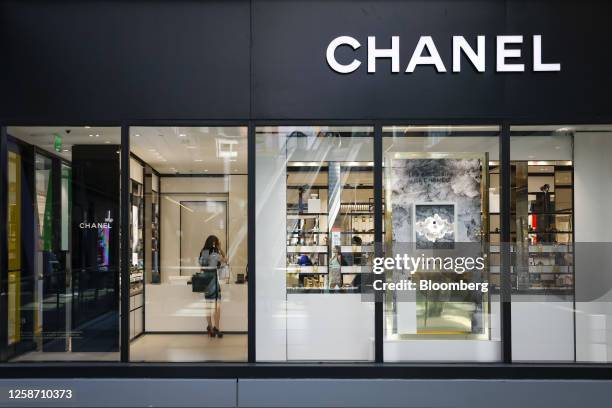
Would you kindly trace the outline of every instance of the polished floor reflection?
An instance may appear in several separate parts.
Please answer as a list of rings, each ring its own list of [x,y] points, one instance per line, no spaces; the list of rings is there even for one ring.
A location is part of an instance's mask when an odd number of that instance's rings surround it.
[[[204,334],[177,334],[146,334],[139,337],[130,344],[130,360],[135,362],[139,361],[184,362],[217,361],[247,361],[247,334],[227,334],[222,338],[211,338]]]
[[[121,355],[117,352],[41,352],[33,351],[18,356],[10,360],[10,362],[46,362],[81,361],[119,361]]]

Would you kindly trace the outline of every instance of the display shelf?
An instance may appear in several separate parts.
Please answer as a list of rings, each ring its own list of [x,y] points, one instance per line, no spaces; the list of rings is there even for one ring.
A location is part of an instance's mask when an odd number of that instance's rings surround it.
[[[130,281],[131,283],[136,282],[141,282],[143,279],[143,272],[140,270],[135,270],[135,271],[130,273]]]
[[[352,286],[344,286],[337,288],[317,288],[313,287],[309,288],[307,287],[287,287],[287,293],[290,294],[326,294],[333,294],[356,293],[360,293],[361,291],[360,287]]]
[[[312,216],[312,217],[325,215],[326,216],[329,214],[325,212],[316,212],[300,211],[287,211],[287,215],[288,219],[292,219],[291,216]],[[300,217],[296,218],[294,219],[300,219],[298,218]]]
[[[311,266],[291,265],[287,265],[287,273],[308,274],[328,274],[328,266],[319,266],[315,265]]]
[[[373,253],[374,251],[374,246],[370,245],[360,246],[345,245],[341,245],[341,252],[344,253]]]
[[[294,235],[313,234],[324,235],[328,235],[328,232],[324,231],[311,231],[295,230],[291,230],[286,232],[289,233],[287,234]]]
[[[329,232],[325,231],[313,231],[293,230],[289,230],[288,229],[287,234],[297,235],[304,234],[310,234],[329,235]],[[336,234],[345,235],[374,235],[373,231],[364,232],[360,231],[343,231],[339,232],[335,232]]]
[[[373,185],[364,183],[364,172],[371,173],[373,169],[372,165],[356,166],[338,166],[334,163],[322,162],[289,162],[287,169],[288,177],[286,215],[287,293],[343,293],[347,291],[335,289],[337,287],[345,288],[354,282],[354,276],[372,267],[361,263],[370,262],[373,251],[372,243],[374,238]],[[357,182],[350,183],[351,176]],[[322,184],[322,180],[326,180],[329,184]]]
[[[569,265],[562,266],[554,265],[532,265],[528,267],[529,273],[540,274],[538,273],[549,274],[557,274],[562,275],[573,274],[573,266]],[[489,272],[495,274],[499,274],[501,266],[496,265],[496,266],[489,266]],[[515,266],[510,266],[511,273],[515,273]]]
[[[142,313],[141,307],[132,307],[135,303],[144,304],[141,298],[144,296],[144,188],[143,184],[131,179],[130,188],[130,220],[131,226],[129,230],[129,239],[131,256],[129,281],[130,283],[130,313]],[[130,338],[133,338],[143,332],[139,327],[138,331],[131,321]]]
[[[290,253],[327,253],[328,251],[328,247],[326,246],[318,245],[314,246],[310,245],[290,245],[288,246],[287,247],[287,252]]]
[[[558,291],[572,286],[574,270],[573,259],[574,240],[573,205],[573,168],[570,162],[548,161],[537,161],[537,165],[530,161],[528,162],[513,162],[512,174],[515,191],[515,207],[511,214],[511,222],[515,229],[510,235],[513,242],[520,241],[529,245],[523,248],[527,256],[514,259],[520,265],[513,265],[511,271],[514,282],[513,286],[519,290],[545,290]],[[513,254],[517,253],[518,248],[513,243],[512,250]],[[518,221],[519,216],[524,218]]]
[[[354,265],[350,266],[341,266],[341,273],[346,274],[368,273],[372,272],[372,267],[368,265]]]
[[[528,252],[533,254],[552,253],[566,253],[570,254],[573,253],[572,248],[573,244],[566,244],[562,245],[551,245],[544,247],[540,247],[536,245],[530,245]],[[489,252],[494,253],[500,253],[500,247],[497,245],[491,245],[489,248]],[[516,251],[514,244],[511,248],[511,252],[515,253]],[[559,246],[567,246],[567,249],[559,248]]]

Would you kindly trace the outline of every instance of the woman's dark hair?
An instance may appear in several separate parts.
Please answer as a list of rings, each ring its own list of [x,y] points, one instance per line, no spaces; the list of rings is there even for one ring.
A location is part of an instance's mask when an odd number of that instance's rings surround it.
[[[209,235],[206,240],[204,246],[202,250],[207,250],[212,253],[213,252],[218,252],[219,248],[219,240],[217,236],[213,235]]]

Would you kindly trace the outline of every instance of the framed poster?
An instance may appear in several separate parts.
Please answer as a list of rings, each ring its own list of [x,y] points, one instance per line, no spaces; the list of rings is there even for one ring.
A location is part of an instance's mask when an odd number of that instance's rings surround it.
[[[488,159],[487,154],[446,152],[434,153],[388,152],[385,156],[385,228],[386,254],[405,256],[403,254],[431,256],[459,254],[474,251],[474,256],[480,255],[487,240],[488,220]],[[390,339],[415,339],[422,335],[444,338],[467,338],[485,338],[488,334],[488,297],[468,292],[418,290],[406,293],[388,292],[386,299],[386,310],[394,312],[386,314],[388,335]],[[478,282],[483,278],[476,274],[462,276],[441,271],[419,271],[413,276],[402,270],[388,271],[387,279],[391,281],[426,278],[441,282],[450,282],[459,279]]]

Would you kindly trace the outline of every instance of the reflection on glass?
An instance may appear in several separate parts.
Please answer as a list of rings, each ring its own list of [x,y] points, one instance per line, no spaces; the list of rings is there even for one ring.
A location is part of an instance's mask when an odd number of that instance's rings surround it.
[[[258,224],[256,242],[258,280],[257,289],[258,359],[262,361],[337,360],[373,360],[373,303],[362,301],[361,278],[363,273],[371,272],[374,236],[373,231],[373,129],[368,127],[257,127],[256,183]]]
[[[20,342],[22,333],[21,304],[20,296],[21,292],[22,259],[21,240],[22,229],[21,218],[21,156],[17,153],[12,151],[8,153],[8,176],[7,225],[8,261],[8,317],[7,321],[8,325],[7,329],[9,346]]]
[[[511,220],[513,228],[511,238],[516,245],[513,279],[514,288],[520,291],[546,288],[551,289],[571,289],[573,285],[572,251],[570,247],[573,241],[573,185],[572,181],[573,165],[571,160],[512,160],[512,213]],[[513,137],[512,141],[515,145],[521,141]]]
[[[368,271],[373,250],[374,235],[373,226],[373,191],[372,162],[291,162],[287,163],[287,224],[288,232],[287,243],[288,261],[287,287],[298,290],[313,289],[324,289],[349,291],[356,293],[360,291],[360,273]]]
[[[518,361],[574,361],[574,355],[574,232],[574,213],[573,194],[574,165],[573,156],[574,136],[573,131],[530,127],[511,127],[511,191],[512,295],[513,360]]]
[[[87,127],[8,127],[8,134],[10,179],[9,184],[9,256],[13,269],[10,302],[14,317],[10,339],[14,345],[9,351],[9,358],[13,361],[114,360],[119,359],[119,313],[118,230],[114,223],[119,214],[119,129]]]

